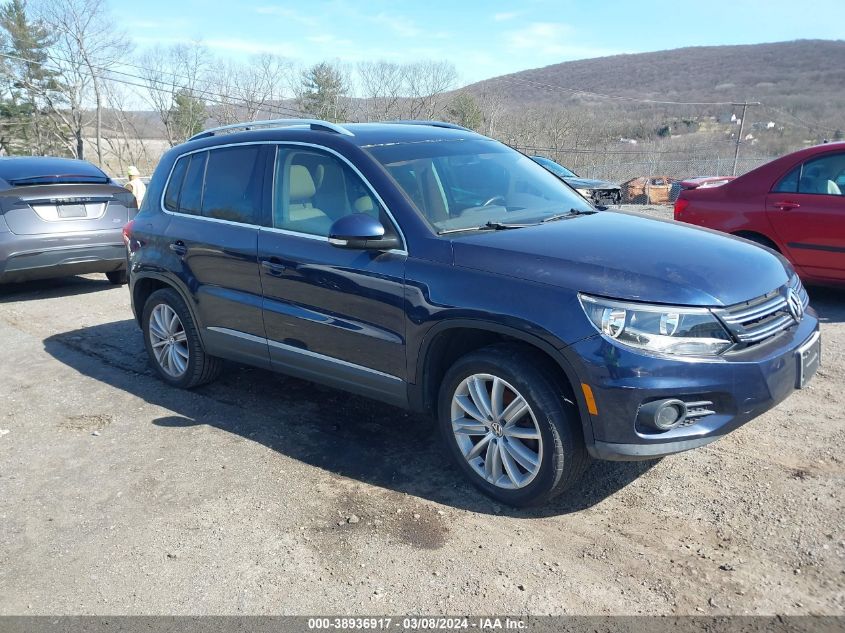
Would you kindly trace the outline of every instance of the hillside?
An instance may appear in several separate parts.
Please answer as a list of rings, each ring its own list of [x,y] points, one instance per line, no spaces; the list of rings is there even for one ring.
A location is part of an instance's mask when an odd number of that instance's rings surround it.
[[[756,100],[768,105],[792,108],[820,122],[842,122],[845,103],[845,40],[799,40],[795,41],[752,45],[694,47],[647,53],[620,55],[567,62],[506,75],[470,85],[466,89],[477,95],[497,94],[507,107],[558,106],[567,103],[607,103],[608,99],[600,99],[581,93],[552,89],[537,84],[548,84],[585,91],[624,97],[665,101],[703,102]]]

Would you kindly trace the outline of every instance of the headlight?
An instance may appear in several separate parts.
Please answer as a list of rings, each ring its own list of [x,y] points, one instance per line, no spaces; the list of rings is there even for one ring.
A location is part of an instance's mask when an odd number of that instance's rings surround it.
[[[593,194],[593,190],[589,189],[576,189],[577,192],[585,198],[589,200],[592,196]]]
[[[652,305],[611,300],[580,294],[579,298],[582,306],[589,319],[600,332],[624,345],[663,354],[706,356],[716,355],[728,349],[733,343],[731,337],[716,317],[708,309]]]

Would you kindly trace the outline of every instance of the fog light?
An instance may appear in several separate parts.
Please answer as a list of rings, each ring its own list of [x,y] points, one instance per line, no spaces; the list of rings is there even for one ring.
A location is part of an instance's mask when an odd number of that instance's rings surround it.
[[[682,424],[686,419],[687,413],[687,409],[686,405],[683,401],[675,399],[667,399],[651,402],[643,405],[638,412],[638,420],[642,423],[661,431],[666,431],[674,428]]]

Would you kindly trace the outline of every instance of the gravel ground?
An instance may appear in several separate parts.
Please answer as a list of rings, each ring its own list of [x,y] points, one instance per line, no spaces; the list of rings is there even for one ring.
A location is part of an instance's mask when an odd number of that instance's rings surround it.
[[[843,504],[845,424],[845,292],[811,288],[812,302],[823,319],[823,365],[809,388],[715,444],[653,463],[592,463],[580,488],[542,510],[518,511],[496,506],[463,483],[423,421],[384,405],[267,372],[231,364],[218,382],[187,393],[165,387],[148,370],[139,330],[132,319],[126,289],[110,286],[101,275],[0,287],[0,395],[0,614],[358,614],[362,613],[663,614],[845,614],[845,541]],[[671,213],[655,208],[647,213],[665,217]]]

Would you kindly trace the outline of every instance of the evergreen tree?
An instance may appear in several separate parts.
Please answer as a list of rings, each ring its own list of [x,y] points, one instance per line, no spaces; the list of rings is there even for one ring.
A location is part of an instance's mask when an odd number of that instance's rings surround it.
[[[346,82],[340,69],[327,62],[321,62],[302,72],[300,91],[298,99],[300,108],[309,114],[319,119],[337,122],[345,120],[347,114],[345,105],[343,102],[347,92]]]
[[[2,52],[6,55],[0,65],[0,74],[2,78],[2,106],[0,110],[0,124],[3,147],[9,153],[45,154],[53,149],[48,119],[44,112],[43,99],[59,87],[57,73],[49,68],[49,48],[52,42],[49,31],[41,21],[29,17],[25,0],[12,0],[0,8],[0,27],[2,35]]]
[[[171,109],[171,119],[173,123],[174,132],[180,141],[189,138],[203,130],[207,117],[206,105],[190,91],[186,89],[181,89],[174,96],[174,104]]]

